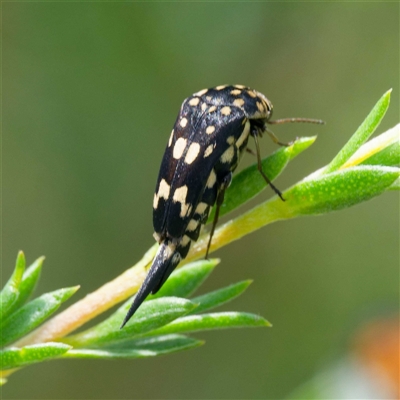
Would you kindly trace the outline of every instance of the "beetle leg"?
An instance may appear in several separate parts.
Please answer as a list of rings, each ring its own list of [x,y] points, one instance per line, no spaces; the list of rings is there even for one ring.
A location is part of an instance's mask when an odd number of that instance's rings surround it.
[[[257,158],[258,170],[261,174],[266,182],[270,185],[274,192],[284,201],[285,201],[280,190],[275,187],[270,180],[263,171],[262,168],[262,162],[260,154],[260,149],[258,139],[258,134],[257,130],[252,131],[252,136],[254,137],[256,148],[257,154]]]
[[[271,131],[266,127],[264,129],[270,137],[274,142],[275,143],[281,146],[287,147],[293,144],[293,141],[286,143],[279,141],[278,137]]]
[[[216,201],[216,210],[213,221],[211,229],[208,243],[205,258],[208,259],[208,255],[216,225],[218,221],[219,216],[220,208],[224,200],[225,191],[229,186],[231,182],[232,178],[232,172],[229,172],[223,179],[218,189],[218,193]]]
[[[251,149],[246,147],[246,152],[247,152],[253,155],[253,156],[257,156],[257,154]]]

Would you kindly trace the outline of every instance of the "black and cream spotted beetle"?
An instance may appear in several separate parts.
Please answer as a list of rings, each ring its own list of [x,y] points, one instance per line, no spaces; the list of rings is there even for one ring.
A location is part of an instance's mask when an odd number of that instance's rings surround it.
[[[262,170],[258,137],[267,132],[277,144],[284,145],[267,129],[266,124],[278,124],[288,122],[302,122],[323,123],[322,121],[299,118],[293,118],[270,121],[273,107],[270,101],[262,94],[243,85],[222,85],[214,88],[201,90],[184,100],[172,131],[162,160],[153,202],[153,214],[154,236],[160,245],[152,265],[123,322],[121,328],[127,323],[148,295],[158,291],[179,263],[187,255],[192,241],[197,241],[201,228],[206,222],[212,207],[216,204],[216,210],[206,254],[207,257],[213,233],[218,219],[219,209],[224,199],[224,194],[231,181],[233,173],[247,147],[249,136],[254,138],[258,162],[258,168],[264,179],[280,197],[284,200],[280,192],[270,181]]]

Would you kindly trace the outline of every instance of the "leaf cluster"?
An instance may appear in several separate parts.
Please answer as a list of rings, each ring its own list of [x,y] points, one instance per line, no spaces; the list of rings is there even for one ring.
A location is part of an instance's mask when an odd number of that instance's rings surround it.
[[[62,289],[43,295],[25,304],[24,303],[31,293],[38,279],[43,259],[38,260],[24,273],[25,263],[24,255],[21,251],[18,256],[15,271],[1,293],[2,315],[2,333],[1,370],[8,370],[55,358],[102,358],[106,359],[125,358],[141,358],[167,354],[200,346],[205,342],[190,337],[184,334],[200,330],[219,329],[237,327],[269,326],[268,321],[257,315],[241,312],[204,313],[229,301],[243,293],[252,281],[246,280],[191,299],[187,299],[204,281],[220,261],[216,259],[194,262],[174,272],[168,281],[158,293],[149,297],[124,329],[119,329],[121,322],[133,299],[130,299],[121,306],[107,319],[95,326],[78,334],[62,338],[58,341],[18,347],[8,345],[31,331],[58,309],[60,305],[76,292],[78,287]]]

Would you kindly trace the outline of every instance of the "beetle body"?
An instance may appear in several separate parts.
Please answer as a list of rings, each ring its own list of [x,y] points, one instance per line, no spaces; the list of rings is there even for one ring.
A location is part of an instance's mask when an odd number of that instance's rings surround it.
[[[161,165],[153,202],[153,222],[156,240],[162,244],[166,239],[176,244],[182,259],[186,256],[192,240],[196,241],[199,235],[201,225],[206,221],[211,207],[215,204],[220,186],[226,185],[235,169],[246,146],[251,131],[252,119],[256,117],[257,121],[268,119],[271,112],[271,103],[255,92],[241,86],[227,86],[201,91],[185,100],[170,136]]]
[[[169,138],[161,164],[153,201],[153,213],[154,237],[161,244],[147,276],[135,298],[122,326],[127,322],[147,296],[158,291],[171,273],[188,252],[192,241],[197,241],[201,228],[206,222],[212,207],[217,204],[216,218],[211,231],[210,240],[212,236],[218,216],[219,207],[222,203],[225,190],[231,182],[232,173],[236,168],[251,136],[255,138],[259,157],[258,137],[266,130],[266,124],[272,114],[272,103],[262,94],[242,85],[224,86],[202,90],[187,98],[183,103]],[[260,171],[269,184],[267,177]],[[276,192],[280,195],[279,191],[273,187]]]

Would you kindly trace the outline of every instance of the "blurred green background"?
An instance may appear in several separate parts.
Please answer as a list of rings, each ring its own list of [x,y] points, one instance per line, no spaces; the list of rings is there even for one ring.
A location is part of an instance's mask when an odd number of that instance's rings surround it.
[[[3,2],[3,279],[10,275],[18,249],[24,250],[29,262],[41,255],[47,256],[38,293],[78,284],[83,287],[69,304],[113,278],[135,262],[152,244],[152,198],[162,154],[183,98],[203,88],[228,83],[246,84],[265,94],[274,104],[275,118],[298,116],[325,119],[327,126],[296,125],[275,127],[274,132],[284,141],[298,136],[319,134],[317,142],[290,165],[275,183],[282,190],[330,161],[385,91],[393,87],[392,104],[379,132],[397,124],[399,117],[399,3],[111,3]],[[13,376],[3,390],[3,398],[57,399],[124,398],[282,398],[322,367],[346,351],[350,334],[365,318],[393,311],[399,303],[398,194],[391,192],[360,206],[321,217],[305,218],[271,225],[214,254],[223,260],[201,290],[209,290],[250,277],[255,281],[245,295],[225,308],[259,313],[272,322],[274,328],[212,332],[196,335],[208,341],[202,348],[165,357],[134,361],[71,360],[51,362],[25,369]],[[268,137],[261,142],[264,156],[276,148]],[[260,196],[263,200],[273,194],[269,188]],[[255,161],[249,154],[240,167]]]

